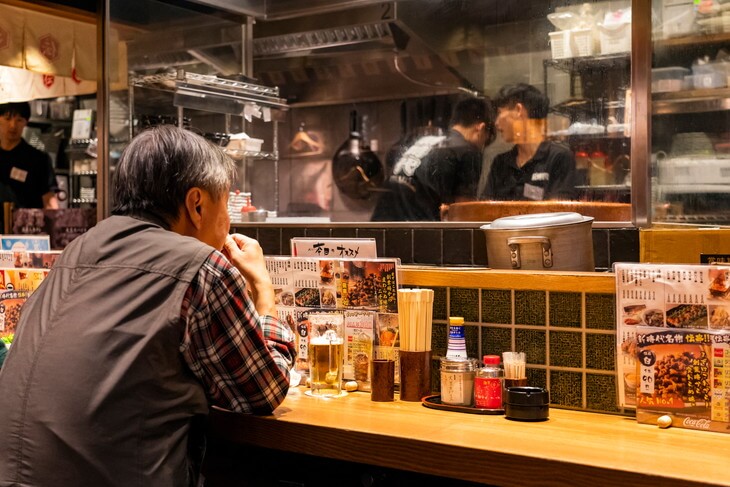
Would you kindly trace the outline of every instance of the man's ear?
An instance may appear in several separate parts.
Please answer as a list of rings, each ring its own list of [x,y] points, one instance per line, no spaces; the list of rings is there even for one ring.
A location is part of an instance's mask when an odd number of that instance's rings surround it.
[[[527,117],[527,110],[525,106],[520,102],[516,102],[515,105],[515,109],[517,112],[519,116],[523,116]]]
[[[185,200],[185,213],[193,226],[197,229],[202,228],[202,216],[203,194],[200,188],[194,187],[187,192]]]

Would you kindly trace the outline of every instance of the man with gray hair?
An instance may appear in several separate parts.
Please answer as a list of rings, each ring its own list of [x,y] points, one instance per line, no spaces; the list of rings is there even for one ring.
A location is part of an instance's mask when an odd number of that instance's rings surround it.
[[[221,150],[194,133],[170,126],[160,126],[136,136],[125,150],[115,171],[113,215],[70,243],[42,284],[24,305],[14,341],[0,375],[0,410],[5,418],[0,424],[0,485],[107,486],[149,485],[189,486],[198,483],[203,447],[202,423],[211,404],[242,413],[268,414],[282,402],[289,388],[288,372],[295,354],[293,333],[275,317],[274,293],[260,247],[255,240],[229,232],[227,201],[234,168],[232,162]]]

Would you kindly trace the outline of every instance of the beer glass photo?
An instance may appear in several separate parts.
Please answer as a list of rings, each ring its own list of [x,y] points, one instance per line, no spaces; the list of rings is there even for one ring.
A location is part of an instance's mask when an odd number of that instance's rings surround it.
[[[317,397],[336,397],[347,394],[342,390],[342,375],[344,351],[344,322],[343,315],[337,314],[323,313],[319,314],[310,314],[309,318],[311,325],[309,351],[310,389],[306,394]]]

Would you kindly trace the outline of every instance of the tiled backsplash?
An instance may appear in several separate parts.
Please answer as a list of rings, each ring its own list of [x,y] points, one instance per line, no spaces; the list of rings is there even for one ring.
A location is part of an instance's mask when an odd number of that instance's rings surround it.
[[[407,227],[376,227],[365,224],[359,227],[351,226],[274,226],[269,224],[260,226],[234,226],[237,231],[258,239],[267,255],[290,255],[289,240],[294,237],[362,237],[375,239],[379,255],[400,258],[403,264],[416,264],[446,266],[487,266],[486,242],[484,232],[476,228],[417,228],[412,225]],[[639,231],[635,228],[593,228],[594,258],[597,271],[609,271],[614,262],[639,262]]]
[[[550,390],[552,404],[556,406],[606,412],[620,412],[616,403],[614,295],[577,292],[562,292],[531,290],[448,288],[435,288],[434,319],[432,342],[432,383],[434,392],[439,390],[438,358],[446,354],[448,316],[464,316],[466,323],[467,350],[470,357],[481,357],[486,354],[499,354],[510,350],[526,352],[528,378],[530,385],[546,387]]]

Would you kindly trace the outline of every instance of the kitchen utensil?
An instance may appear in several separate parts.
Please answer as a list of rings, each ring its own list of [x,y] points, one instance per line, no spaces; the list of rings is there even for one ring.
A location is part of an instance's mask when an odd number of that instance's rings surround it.
[[[356,111],[352,111],[350,115],[350,134],[348,139],[338,148],[333,159],[332,167],[334,180],[339,190],[348,196],[358,199],[366,199],[383,184],[385,176],[383,166],[376,154],[371,150],[363,145],[363,141],[358,128],[358,116]]]
[[[595,271],[595,265],[593,255],[592,228],[593,217],[586,217],[574,212],[556,212],[519,215],[496,219],[490,224],[481,226],[486,236],[488,263],[490,267],[502,269]]]

